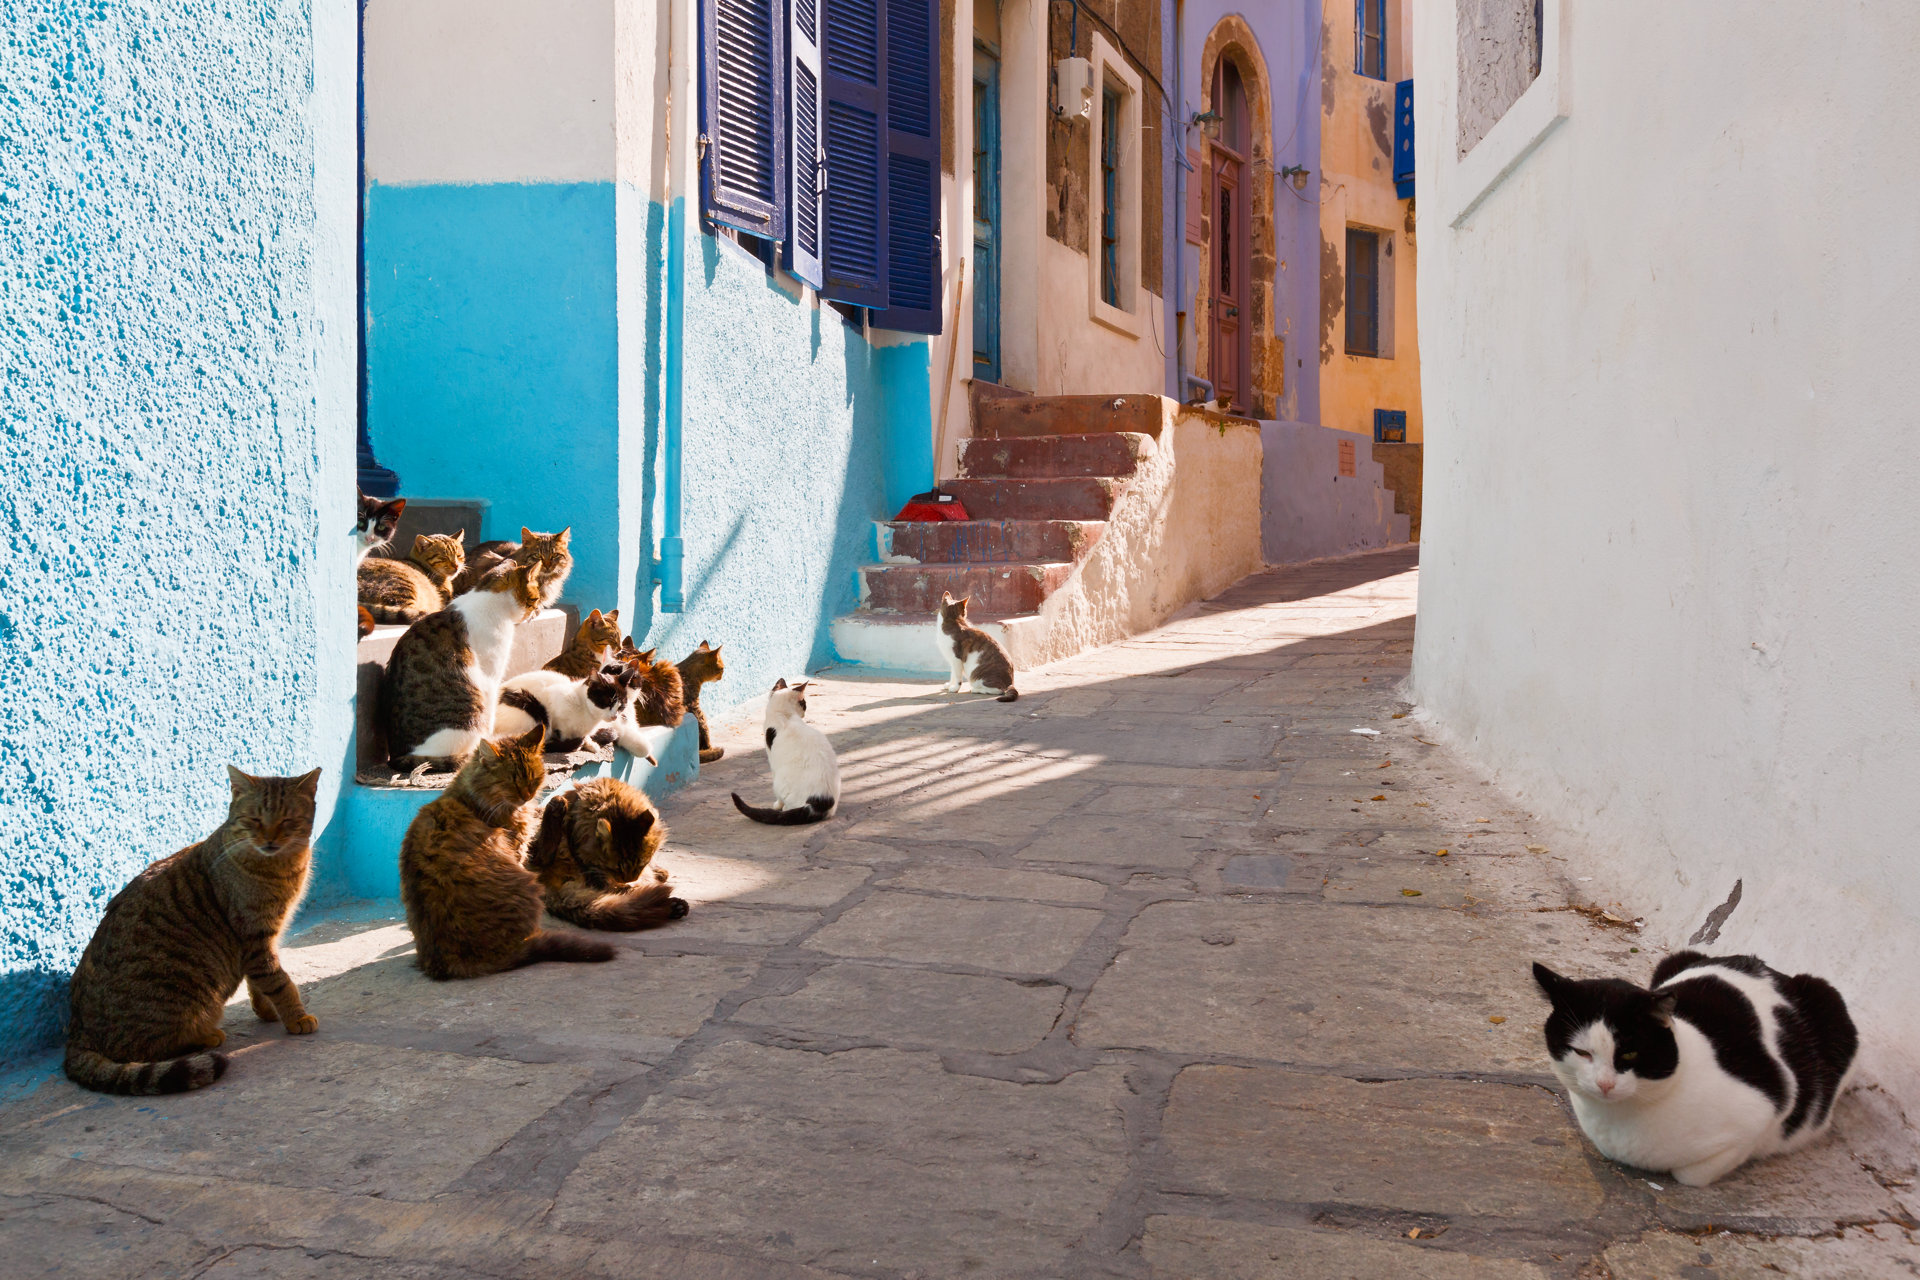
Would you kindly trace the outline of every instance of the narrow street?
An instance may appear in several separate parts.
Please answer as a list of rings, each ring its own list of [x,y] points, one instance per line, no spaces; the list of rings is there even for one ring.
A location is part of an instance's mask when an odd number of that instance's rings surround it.
[[[1592,1154],[1551,1082],[1528,964],[1644,980],[1656,960],[1625,927],[1568,904],[1580,885],[1528,817],[1431,741],[1399,696],[1415,633],[1416,549],[1405,547],[1258,574],[1157,631],[1023,676],[1015,705],[845,669],[818,676],[808,701],[840,752],[847,799],[820,827],[755,827],[733,811],[728,792],[767,802],[757,724],[721,735],[729,755],[663,807],[672,833],[663,860],[694,909],[682,924],[622,939],[612,966],[543,966],[486,980],[436,986],[412,969],[407,931],[394,920],[335,919],[288,940],[288,964],[321,1024],[316,1037],[289,1041],[235,1004],[228,1021],[233,1070],[204,1093],[150,1100],[104,1098],[53,1077],[0,1111],[0,1206],[9,1221],[9,1275],[380,1277],[1187,1277],[1819,1277],[1920,1275],[1911,1154],[1887,1150],[1897,1114],[1882,1093],[1860,1089],[1842,1105],[1836,1136],[1815,1150],[1692,1191],[1618,1169]]]

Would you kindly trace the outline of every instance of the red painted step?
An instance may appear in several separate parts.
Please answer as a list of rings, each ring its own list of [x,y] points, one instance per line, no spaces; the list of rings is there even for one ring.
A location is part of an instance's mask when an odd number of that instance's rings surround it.
[[[1105,522],[1064,520],[972,520],[949,522],[895,522],[888,525],[888,554],[893,557],[904,557],[920,563],[949,563],[1079,561],[1105,530]]]
[[[1028,437],[1045,435],[1132,432],[1158,437],[1164,421],[1166,401],[1157,395],[1131,394],[1116,396],[1065,395],[979,399],[974,405],[974,436],[992,438]]]
[[[1066,582],[1074,567],[1069,563],[998,563],[904,565],[894,564],[862,567],[864,608],[878,612],[903,613],[930,613],[939,606],[943,593],[970,598],[969,613],[989,616],[1035,612],[1046,597]]]
[[[948,481],[942,487],[963,501],[969,514],[976,519],[1107,521],[1124,482],[1109,476],[1014,479],[965,478]]]
[[[973,438],[963,442],[960,461],[963,475],[975,478],[1031,478],[1085,476],[1131,477],[1145,459],[1152,457],[1157,447],[1153,438],[1143,433],[1108,432],[1078,435],[1049,435],[1007,438]]]

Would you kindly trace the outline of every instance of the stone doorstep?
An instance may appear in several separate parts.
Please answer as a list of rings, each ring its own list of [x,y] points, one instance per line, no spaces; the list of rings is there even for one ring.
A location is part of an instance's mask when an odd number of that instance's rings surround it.
[[[1105,521],[1109,519],[1125,483],[1122,479],[1105,476],[1072,476],[1017,479],[956,479],[945,482],[943,488],[961,500],[971,516],[993,519]]]
[[[1138,433],[1158,438],[1174,402],[1158,395],[1128,394],[1124,395],[1075,395],[979,398],[974,404],[974,438],[1005,438],[1065,434]]]
[[[1065,583],[1075,567],[1069,562],[977,562],[957,564],[901,564],[866,566],[860,568],[861,608],[874,611],[931,614],[939,607],[943,593],[970,600],[970,615],[976,611],[982,616],[1036,613],[1045,599]]]
[[[1154,439],[1142,432],[1110,432],[1074,435],[1045,435],[998,439],[973,437],[961,443],[960,470],[966,478],[1009,478],[1095,476],[1125,477],[1135,474],[1141,462],[1153,456],[1158,447]]]
[[[886,563],[955,563],[1081,561],[1106,529],[1106,521],[1034,519],[907,522],[877,522],[876,542],[880,559]]]
[[[933,636],[936,619],[932,613],[881,613],[862,611],[835,619],[830,629],[836,660],[877,670],[944,677],[949,673]],[[972,623],[993,636],[1007,652],[1017,673],[1038,665],[1040,648],[1045,639],[1044,624],[1037,612],[999,617],[973,618]]]

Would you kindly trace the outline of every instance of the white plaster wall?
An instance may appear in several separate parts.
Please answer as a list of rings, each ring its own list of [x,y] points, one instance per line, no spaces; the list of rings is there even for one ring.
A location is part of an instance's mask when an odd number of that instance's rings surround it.
[[[1909,545],[1920,458],[1909,437],[1920,386],[1920,244],[1907,227],[1920,190],[1919,10],[1884,6],[1857,20],[1788,0],[1750,4],[1732,24],[1723,5],[1571,0],[1565,52],[1570,114],[1457,228],[1423,219],[1419,273],[1427,424],[1421,610],[1412,686],[1439,730],[1490,766],[1540,813],[1585,840],[1584,890],[1645,915],[1654,944],[1680,944],[1741,878],[1745,895],[1717,944],[1835,979],[1860,1015],[1867,1064],[1913,1108],[1920,1105],[1920,876],[1914,875],[1914,781],[1920,772],[1920,682],[1911,668],[1920,615],[1920,577]],[[1458,209],[1472,193],[1454,190],[1454,6],[1420,6],[1415,16],[1421,209]]]
[[[366,165],[368,180],[384,183],[576,182],[612,180],[615,172],[615,0],[368,0],[365,18]],[[653,8],[647,0],[619,0],[621,7]]]

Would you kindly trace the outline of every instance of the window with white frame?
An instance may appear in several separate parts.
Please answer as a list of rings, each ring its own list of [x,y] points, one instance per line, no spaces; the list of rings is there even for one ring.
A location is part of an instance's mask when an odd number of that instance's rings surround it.
[[[1092,318],[1133,337],[1141,334],[1141,232],[1142,78],[1104,37],[1095,33],[1091,49],[1093,84],[1089,157],[1091,244],[1089,268],[1089,295]]]

